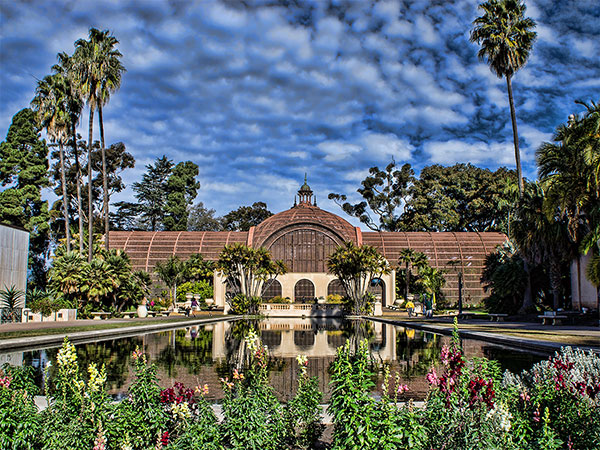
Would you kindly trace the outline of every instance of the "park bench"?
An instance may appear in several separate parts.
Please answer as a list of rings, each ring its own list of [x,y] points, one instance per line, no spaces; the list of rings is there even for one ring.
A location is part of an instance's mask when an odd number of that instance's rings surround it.
[[[157,312],[152,310],[148,310],[147,314],[149,318],[150,317],[156,317],[157,313]]]
[[[489,314],[490,320],[491,321],[493,322],[494,321],[498,322],[505,321],[508,316],[508,314]]]
[[[546,311],[543,315],[539,315],[538,318],[542,320],[542,324],[545,325],[549,325],[551,320],[553,326],[562,324],[564,320],[566,320],[569,318],[565,315],[560,315],[555,312],[550,311]]]
[[[458,314],[458,320],[464,319],[466,320],[475,318],[475,317],[477,314],[476,313],[465,312]]]
[[[126,311],[128,312],[123,312],[123,314],[124,318],[131,319],[132,319],[137,316],[137,311]]]
[[[91,314],[93,318],[93,320],[99,320],[108,319],[111,315],[111,313],[109,312],[91,312]]]
[[[167,317],[171,314],[172,311],[166,310],[161,310],[160,313],[162,316]]]

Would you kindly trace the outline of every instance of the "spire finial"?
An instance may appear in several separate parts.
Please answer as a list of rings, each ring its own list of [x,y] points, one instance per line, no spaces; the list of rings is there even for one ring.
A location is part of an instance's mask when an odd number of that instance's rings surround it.
[[[306,185],[307,182],[307,172],[305,172],[305,174],[304,181]]]

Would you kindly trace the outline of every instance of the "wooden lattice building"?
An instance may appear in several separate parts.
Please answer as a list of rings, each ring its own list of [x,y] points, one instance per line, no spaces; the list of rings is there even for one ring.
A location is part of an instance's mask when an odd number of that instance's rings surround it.
[[[410,248],[426,254],[432,267],[445,270],[446,283],[442,291],[451,303],[456,302],[458,295],[458,272],[462,272],[464,281],[463,294],[465,302],[476,304],[485,296],[480,280],[486,256],[506,240],[505,234],[494,232],[382,232],[363,231],[337,215],[319,208],[313,200],[313,192],[305,182],[298,192],[299,201],[290,209],[271,216],[262,223],[246,232],[173,232],[159,231],[155,232],[137,231],[111,232],[110,247],[126,250],[135,269],[141,269],[151,273],[158,261],[163,261],[174,255],[186,260],[191,254],[200,253],[207,260],[216,260],[224,246],[234,243],[243,243],[253,247],[264,247],[270,251],[273,258],[283,260],[288,270],[287,274],[279,277],[263,294],[265,300],[277,296],[289,297],[293,302],[305,302],[332,294],[343,294],[341,285],[335,277],[327,272],[326,260],[332,252],[346,241],[351,241],[357,245],[367,244],[376,248],[390,263],[395,270],[377,280],[372,289],[385,307],[395,301],[395,281],[400,253],[403,249]],[[215,275],[215,304],[225,306],[225,285],[223,279]],[[448,261],[456,261],[456,265],[451,268]]]

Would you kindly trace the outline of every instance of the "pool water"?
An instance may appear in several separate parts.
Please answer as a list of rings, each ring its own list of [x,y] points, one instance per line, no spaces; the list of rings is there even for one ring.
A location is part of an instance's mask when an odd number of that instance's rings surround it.
[[[382,365],[389,365],[392,375],[398,374],[402,384],[409,385],[409,391],[402,397],[422,400],[429,389],[425,377],[432,366],[440,369],[441,363],[439,357],[442,346],[450,343],[449,337],[408,328],[369,321],[348,321],[341,319],[300,319],[280,318],[253,322],[243,321],[227,321],[129,337],[76,345],[80,368],[86,368],[90,362],[106,365],[108,392],[116,398],[124,396],[132,381],[131,354],[138,347],[146,353],[150,362],[156,364],[161,387],[169,387],[179,381],[188,386],[209,384],[209,399],[217,401],[222,398],[220,378],[229,376],[233,367],[241,367],[243,338],[251,328],[257,331],[268,348],[270,359],[270,382],[279,398],[286,402],[295,392],[297,381],[297,354],[308,356],[308,369],[310,376],[319,376],[319,386],[324,395],[324,402],[328,401],[330,376],[328,370],[336,355],[336,349],[351,339],[354,343],[366,338],[369,342],[375,372],[375,394],[380,394],[383,378]],[[528,352],[475,340],[463,340],[462,345],[467,357],[485,357],[497,360],[502,368],[518,373],[550,355]],[[43,367],[50,361],[54,371],[58,347],[0,355],[0,361],[9,361],[13,364],[31,365],[36,369],[38,385],[43,386]]]

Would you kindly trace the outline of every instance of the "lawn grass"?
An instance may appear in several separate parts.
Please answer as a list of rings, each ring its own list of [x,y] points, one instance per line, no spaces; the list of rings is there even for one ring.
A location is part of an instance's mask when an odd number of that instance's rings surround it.
[[[143,319],[124,322],[109,322],[77,326],[72,326],[53,328],[30,329],[4,332],[0,332],[0,339],[5,339],[29,337],[50,335],[59,334],[70,334],[80,332],[110,329],[115,329],[127,327],[133,327],[147,325],[152,325],[181,322],[184,323],[192,319],[185,317],[179,317],[177,318],[169,318],[158,320],[153,320]],[[205,317],[194,317],[197,319]]]

